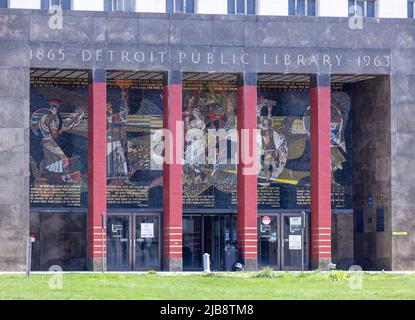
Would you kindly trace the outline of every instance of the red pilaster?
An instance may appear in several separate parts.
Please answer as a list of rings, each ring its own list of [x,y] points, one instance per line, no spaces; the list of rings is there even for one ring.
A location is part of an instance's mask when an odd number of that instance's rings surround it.
[[[243,73],[238,75],[237,102],[237,128],[239,136],[239,149],[237,176],[237,189],[238,193],[237,210],[238,238],[238,245],[242,261],[249,270],[256,270],[258,265],[257,258],[257,190],[256,157],[256,136],[257,120],[256,116],[257,100],[257,79],[255,73]]]
[[[331,168],[330,164],[331,160],[330,153],[330,76],[326,74],[319,74],[311,76],[310,97],[310,135],[311,157],[311,195],[311,264],[313,269],[327,269],[328,265],[331,261]]]
[[[163,128],[166,130],[165,135],[165,160],[163,166],[163,234],[164,248],[163,252],[164,258],[164,269],[170,271],[181,271],[183,267],[182,250],[182,151],[183,138],[182,125],[182,74],[178,71],[169,71],[164,75],[163,92]]]
[[[88,170],[88,248],[88,268],[94,271],[102,270],[103,264],[105,270],[106,248],[106,237],[104,228],[104,252],[102,252],[102,213],[106,212],[106,75],[105,70],[91,70],[88,91],[88,158],[89,165]],[[104,255],[104,265],[102,260]]]

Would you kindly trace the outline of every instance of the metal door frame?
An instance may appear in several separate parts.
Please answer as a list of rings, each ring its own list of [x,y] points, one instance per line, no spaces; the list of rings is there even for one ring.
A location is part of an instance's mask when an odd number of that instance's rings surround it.
[[[160,270],[161,270],[161,246],[162,248],[161,241],[161,215],[158,213],[132,213],[132,226],[131,226],[133,230],[132,236],[132,244],[133,244],[131,249],[132,259],[132,270],[135,271],[146,271],[151,269]],[[159,263],[157,266],[141,267],[137,267],[136,262],[136,239],[137,241],[136,227],[137,217],[144,217],[158,217],[158,242],[159,246],[158,251],[159,260],[158,258]]]
[[[301,271],[301,265],[298,267],[286,267],[284,264],[284,225],[283,227],[284,221],[284,217],[301,217],[302,220],[302,213],[296,212],[290,213],[284,212],[280,213],[280,217],[281,241],[280,251],[281,257],[280,266],[282,271]],[[310,250],[309,229],[309,225],[310,214],[306,213],[305,217],[305,221],[304,238],[302,238],[302,246],[304,249],[304,270],[306,271],[310,269],[309,255]]]
[[[200,213],[183,213],[182,220],[185,216],[188,217],[200,217],[200,229],[201,253],[201,264],[200,268],[191,268],[186,271],[198,271],[203,270],[203,256],[205,248],[204,237],[205,226],[204,221],[204,214]],[[182,243],[182,249],[183,251],[184,244],[184,240]],[[182,230],[182,235],[184,234],[184,230]]]
[[[130,213],[124,213],[118,212],[116,213],[108,213],[106,219],[107,224],[106,227],[107,232],[106,239],[106,251],[107,269],[110,271],[131,271],[132,269],[132,261],[131,257],[132,253],[131,244],[132,230],[132,226],[131,222],[132,218],[132,214]],[[128,217],[128,233],[129,231],[128,237],[129,235],[128,244],[128,267],[116,268],[109,268],[108,263],[108,218],[113,216],[118,217]]]
[[[284,266],[284,227],[283,225],[285,216],[292,217],[302,217],[302,212],[289,212],[286,211],[282,212],[262,212],[258,213],[258,217],[259,221],[263,216],[277,217],[277,239],[278,243],[277,256],[278,266],[271,266],[277,271],[300,271],[302,267],[288,267],[288,268]],[[310,225],[310,213],[306,211],[305,220],[305,226],[304,239],[302,239],[302,244],[304,248],[304,270],[310,270],[310,241],[309,237],[310,231],[309,227]],[[261,267],[267,267],[260,264],[260,258],[258,255],[258,266]],[[259,227],[258,230],[258,246],[260,239]]]
[[[121,216],[128,217],[129,221],[129,225],[128,229],[129,233],[128,248],[128,260],[129,260],[127,268],[120,268],[115,270],[111,269],[110,271],[138,271],[149,270],[146,268],[136,268],[136,256],[135,252],[136,242],[136,216],[158,216],[159,218],[158,226],[159,230],[158,243],[159,241],[159,248],[158,252],[159,256],[159,264],[156,270],[161,270],[161,246],[162,248],[161,240],[162,236],[161,225],[161,214],[157,212],[151,212],[147,213],[143,212],[123,212],[111,212],[107,213],[107,222],[109,217],[114,216],[118,217]],[[108,241],[108,236],[107,234],[106,245],[106,249],[109,250],[107,245]]]
[[[266,265],[262,265],[260,262],[260,256],[258,256],[258,266],[261,268],[266,267],[270,267],[274,269],[276,271],[281,271],[282,266],[281,261],[281,251],[282,253],[281,246],[281,213],[258,213],[258,220],[262,220],[260,219],[265,216],[269,216],[273,218],[276,218],[277,222],[277,264],[276,266]],[[257,238],[258,240],[257,246],[259,246],[260,242],[260,236],[259,227],[258,230],[258,234]]]

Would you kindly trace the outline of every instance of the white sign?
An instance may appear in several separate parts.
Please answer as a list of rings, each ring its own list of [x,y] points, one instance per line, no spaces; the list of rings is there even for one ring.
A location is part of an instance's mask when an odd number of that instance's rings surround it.
[[[302,248],[302,239],[301,235],[289,235],[289,250],[301,250]]]
[[[269,225],[271,222],[271,217],[269,216],[266,216],[262,217],[262,223],[265,225]]]
[[[302,218],[300,217],[290,217],[290,233],[294,233],[300,231],[301,231],[302,223]]]
[[[141,238],[154,238],[154,224],[152,223],[141,223]]]

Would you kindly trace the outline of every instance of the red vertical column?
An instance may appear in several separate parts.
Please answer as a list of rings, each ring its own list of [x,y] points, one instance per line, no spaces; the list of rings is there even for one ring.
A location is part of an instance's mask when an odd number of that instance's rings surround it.
[[[257,80],[256,73],[242,73],[238,74],[237,103],[237,128],[239,137],[238,154],[237,185],[238,196],[237,207],[238,243],[241,258],[243,262],[248,270],[256,270],[258,266],[257,257],[257,190],[256,155],[256,137],[257,119],[256,115],[257,103]]]
[[[88,270],[99,271],[106,268],[106,241],[105,226],[103,226],[102,214],[106,212],[106,74],[105,70],[90,70],[88,93],[88,195]],[[104,229],[104,235],[101,234]]]
[[[182,109],[182,74],[178,71],[169,71],[164,74],[163,87],[163,129],[165,129],[165,160],[163,166],[163,243],[164,269],[170,271],[181,271],[183,267],[182,248],[182,148],[183,144]]]
[[[311,164],[310,192],[311,200],[311,265],[313,269],[327,269],[328,265],[331,261],[331,176],[330,135],[330,76],[326,74],[317,74],[311,76],[310,95],[310,130]]]

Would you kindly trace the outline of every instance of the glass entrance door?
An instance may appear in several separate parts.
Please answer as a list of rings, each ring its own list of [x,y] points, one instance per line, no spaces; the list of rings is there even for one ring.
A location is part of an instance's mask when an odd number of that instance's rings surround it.
[[[301,270],[304,263],[304,270],[309,270],[309,251],[308,230],[307,215],[305,221],[305,228],[303,231],[303,219],[302,214],[293,214],[284,213],[280,214],[261,214],[258,219],[258,261],[259,267],[269,266],[275,270]]]
[[[258,217],[258,252],[259,266],[264,267],[268,266],[276,270],[280,270],[280,252],[279,248],[280,244],[279,216],[277,215],[272,216],[268,215]]]
[[[107,269],[111,271],[150,270],[148,269],[160,269],[160,218],[158,214],[153,215],[133,214],[114,214],[107,217]]]
[[[183,266],[184,270],[188,271],[192,271],[201,270],[202,266],[203,245],[202,244],[202,215],[184,215],[183,218]]]
[[[302,214],[295,215],[291,214],[282,214],[281,217],[282,241],[282,253],[281,251],[282,260],[281,262],[283,270],[301,270],[303,262],[305,267],[306,265],[307,246],[305,242],[306,232],[302,230]],[[304,262],[302,256],[304,253]]]
[[[109,216],[107,220],[107,269],[113,271],[117,270],[124,271],[131,269],[130,248],[130,215],[118,215],[114,216]]]
[[[135,232],[133,249],[134,261],[133,260],[134,269],[137,270],[160,269],[160,220],[158,215],[150,216],[141,216],[135,215]]]

